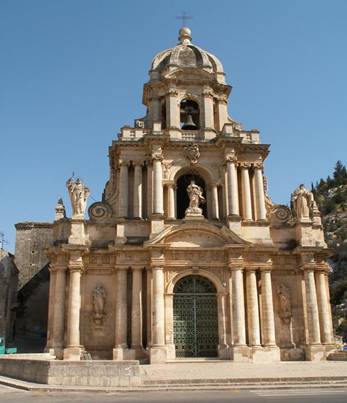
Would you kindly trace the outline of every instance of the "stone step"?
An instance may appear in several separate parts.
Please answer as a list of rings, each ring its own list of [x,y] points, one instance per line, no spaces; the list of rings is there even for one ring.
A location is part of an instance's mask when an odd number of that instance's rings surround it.
[[[201,378],[197,379],[143,379],[142,385],[147,386],[156,385],[154,386],[163,385],[213,385],[217,384],[222,385],[230,384],[234,385],[262,383],[281,384],[286,383],[306,384],[310,383],[343,382],[347,384],[347,376],[321,376],[317,377],[313,376],[314,377],[289,377],[273,378],[275,377],[267,378],[219,378],[205,379]]]

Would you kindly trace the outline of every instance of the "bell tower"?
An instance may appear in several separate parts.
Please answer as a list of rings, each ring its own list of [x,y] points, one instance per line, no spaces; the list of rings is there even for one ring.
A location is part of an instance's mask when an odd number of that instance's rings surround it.
[[[225,76],[222,65],[218,59],[213,55],[193,44],[190,28],[182,27],[179,32],[179,41],[176,47],[159,53],[153,60],[151,65],[149,82],[144,85],[143,103],[147,106],[148,113],[144,119],[145,127],[156,130],[164,130],[169,131],[170,138],[181,139],[185,137],[185,131],[199,131],[199,136],[208,139],[214,138],[219,131],[223,129],[224,125],[235,123],[228,117],[227,108],[228,97],[232,88],[225,83]]]

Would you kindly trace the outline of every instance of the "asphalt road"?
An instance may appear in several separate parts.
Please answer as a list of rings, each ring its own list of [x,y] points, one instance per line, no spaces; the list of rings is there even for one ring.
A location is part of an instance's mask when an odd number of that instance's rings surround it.
[[[29,403],[43,403],[47,402],[54,403],[107,403],[111,402],[122,403],[136,403],[140,402],[153,403],[161,402],[166,403],[174,402],[185,403],[219,403],[223,402],[240,403],[267,402],[292,403],[296,402],[305,403],[317,402],[326,403],[347,403],[347,389],[311,389],[297,390],[293,389],[287,390],[269,390],[263,389],[251,391],[236,390],[224,391],[163,392],[150,392],[140,393],[134,392],[126,394],[121,393],[49,393],[20,391],[16,389],[0,386],[0,403],[12,403],[16,402]]]

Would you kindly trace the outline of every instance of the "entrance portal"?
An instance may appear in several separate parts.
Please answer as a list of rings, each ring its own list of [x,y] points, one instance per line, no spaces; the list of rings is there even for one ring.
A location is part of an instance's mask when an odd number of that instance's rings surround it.
[[[176,352],[176,357],[216,357],[218,344],[218,317],[216,289],[214,285],[207,279],[201,276],[195,275],[191,275],[185,277],[178,281],[174,288],[173,307],[173,315],[174,321],[173,325],[174,333],[174,341]]]

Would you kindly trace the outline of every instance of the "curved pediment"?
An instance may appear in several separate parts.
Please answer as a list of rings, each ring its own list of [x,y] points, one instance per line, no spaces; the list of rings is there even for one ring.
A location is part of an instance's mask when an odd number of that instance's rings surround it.
[[[157,245],[163,245],[175,248],[218,248],[231,244],[243,246],[244,245],[248,245],[249,243],[241,238],[226,227],[219,228],[209,223],[185,223],[180,225],[167,227],[152,239],[146,242],[146,246]]]

